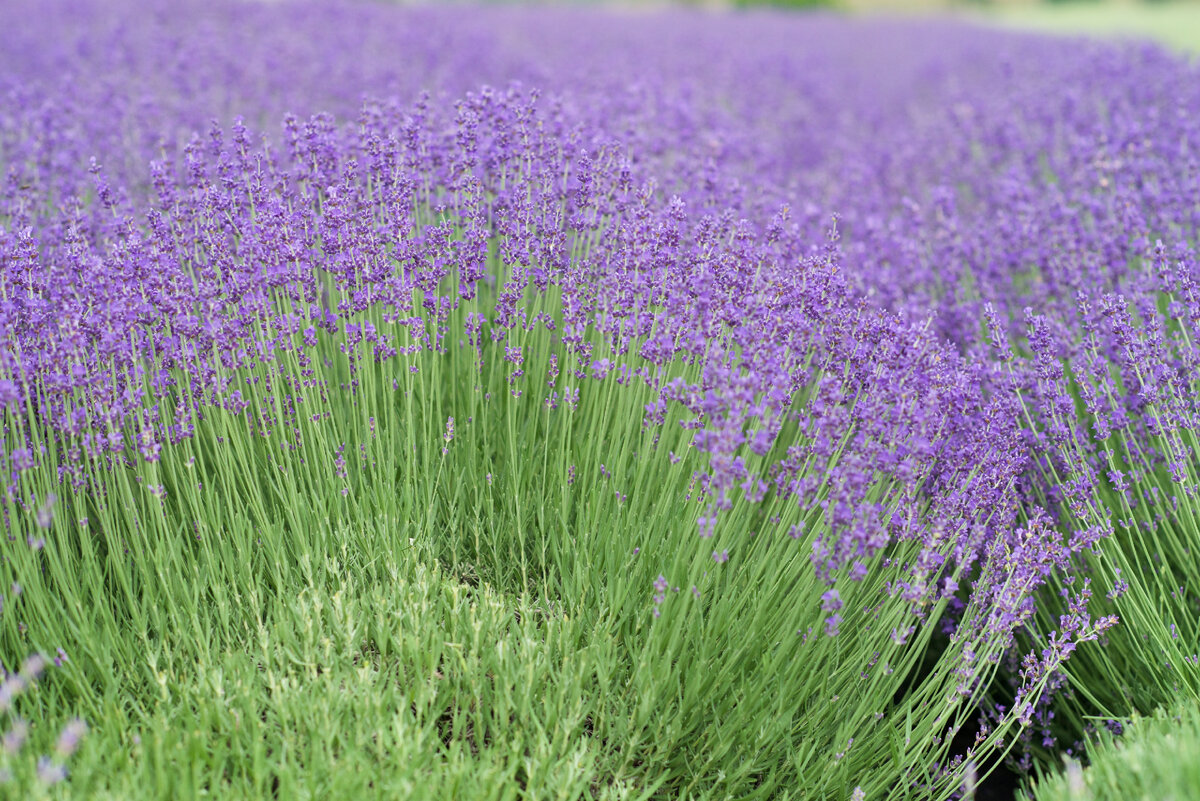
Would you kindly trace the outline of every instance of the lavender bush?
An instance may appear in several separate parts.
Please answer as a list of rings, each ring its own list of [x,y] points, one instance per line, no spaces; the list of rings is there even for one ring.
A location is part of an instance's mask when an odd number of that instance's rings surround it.
[[[583,798],[712,797],[951,798],[1014,752],[1029,764],[1082,737],[1090,715],[1119,716],[1191,690],[1186,638],[1195,630],[1189,546],[1194,455],[1194,203],[1195,69],[1154,49],[1073,44],[938,24],[856,23],[816,17],[405,9],[355,4],[117,6],[65,1],[0,30],[0,166],[0,419],[5,547],[0,586],[20,586],[0,611],[0,654],[69,653],[54,694],[31,711],[43,722],[90,721],[68,789],[82,793],[386,793]]]

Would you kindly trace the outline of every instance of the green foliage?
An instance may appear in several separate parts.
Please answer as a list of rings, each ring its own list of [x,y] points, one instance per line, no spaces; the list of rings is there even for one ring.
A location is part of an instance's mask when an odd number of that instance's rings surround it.
[[[1061,34],[1153,39],[1185,52],[1200,51],[1200,14],[1196,13],[1196,5],[1186,0],[1162,0],[1162,2],[1077,2],[991,4],[982,20],[1007,26],[1045,31]]]
[[[1101,728],[1091,739],[1088,755],[1091,764],[1085,768],[1070,759],[1061,773],[1043,778],[1032,789],[1032,796],[1023,795],[1023,799],[1037,801],[1184,801],[1195,798],[1200,790],[1200,708],[1190,701],[1156,711],[1152,717],[1135,717],[1125,725],[1123,734],[1115,736],[1106,728]]]

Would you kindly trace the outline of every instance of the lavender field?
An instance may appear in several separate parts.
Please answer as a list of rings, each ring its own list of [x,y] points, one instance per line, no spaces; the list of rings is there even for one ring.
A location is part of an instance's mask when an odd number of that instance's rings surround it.
[[[891,799],[1012,798],[1015,784],[1038,800],[1199,796],[1200,697],[1200,255],[1200,66],[1155,45],[1058,38],[937,22],[740,12],[398,7],[383,4],[9,0],[0,7],[0,608],[0,798]]]

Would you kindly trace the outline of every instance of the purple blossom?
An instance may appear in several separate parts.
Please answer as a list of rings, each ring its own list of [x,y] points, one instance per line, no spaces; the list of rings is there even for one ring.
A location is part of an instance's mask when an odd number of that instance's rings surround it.
[[[51,785],[64,781],[67,777],[67,769],[63,764],[54,760],[47,756],[42,756],[38,758],[36,770],[38,779],[46,784]]]
[[[75,753],[80,741],[89,729],[83,720],[76,718],[66,724],[60,734],[55,746],[55,753],[60,759],[65,760]]]
[[[38,526],[44,529],[49,528],[53,519],[53,508],[56,501],[56,496],[52,493],[48,493],[44,501],[38,510],[36,520]]]
[[[843,603],[840,597],[839,592],[835,589],[831,589],[822,594],[821,599],[822,602],[821,607],[824,612],[836,612],[843,607]]]
[[[5,751],[11,756],[15,756],[20,750],[28,737],[29,729],[28,723],[21,719],[16,719],[12,723],[8,731],[3,735],[2,744]]]

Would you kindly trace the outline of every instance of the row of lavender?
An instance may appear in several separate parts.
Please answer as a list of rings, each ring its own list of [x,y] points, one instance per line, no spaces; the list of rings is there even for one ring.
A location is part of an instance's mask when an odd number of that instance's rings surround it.
[[[999,722],[1029,724],[1052,747],[1051,695],[1067,655],[1111,626],[1125,584],[1180,587],[1187,554],[1146,553],[1125,562],[1087,557],[1093,547],[1173,526],[1187,540],[1195,472],[1195,281],[1197,85],[1193,68],[1152,48],[1054,47],[1044,40],[933,25],[865,25],[818,19],[479,11],[469,14],[347,6],[273,8],[245,5],[162,8],[141,16],[100,4],[59,3],[53,36],[27,25],[4,27],[0,161],[7,170],[0,214],[0,403],[4,404],[5,522],[20,545],[40,549],[52,500],[25,478],[52,464],[64,493],[88,493],[96,467],[153,462],[223,409],[264,430],[300,435],[321,393],[356,390],[359,368],[405,375],[419,353],[465,350],[504,362],[513,392],[556,406],[603,382],[639,385],[653,394],[643,422],[652,428],[680,408],[706,461],[700,479],[708,503],[698,534],[735,551],[744,533],[722,529],[723,514],[739,499],[780,496],[827,510],[812,562],[822,578],[857,580],[898,541],[921,544],[893,598],[911,607],[914,627],[946,626],[965,659],[959,704],[969,709],[990,699]],[[1146,620],[1158,648],[1195,639],[1195,590],[1182,585],[1166,620]],[[1197,688],[1195,656],[1148,654],[1148,684]],[[298,364],[299,374],[278,370],[267,408],[250,408],[237,374],[267,364]],[[343,389],[310,368],[333,340],[349,365]],[[37,620],[4,621],[7,650],[37,639]],[[546,336],[556,343],[549,394],[532,365]],[[1073,698],[1115,709],[1127,687]],[[840,635],[837,593],[826,599],[828,633]],[[934,600],[950,603],[948,618],[930,621],[921,609]],[[1010,685],[986,681],[1007,651]]]

